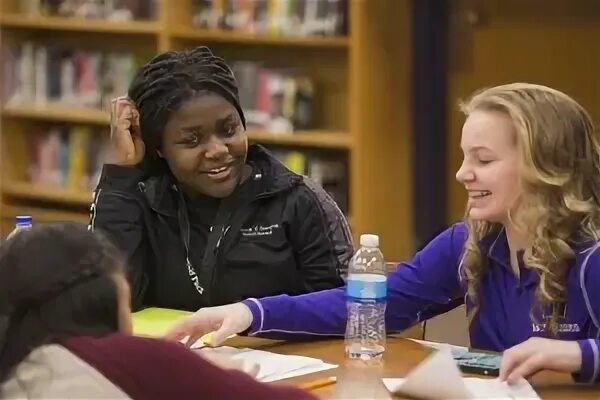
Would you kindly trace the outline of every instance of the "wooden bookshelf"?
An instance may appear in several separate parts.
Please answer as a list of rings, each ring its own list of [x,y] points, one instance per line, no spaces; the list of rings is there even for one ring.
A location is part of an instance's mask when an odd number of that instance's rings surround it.
[[[314,131],[297,131],[293,133],[285,133],[279,134],[266,132],[254,131],[250,130],[248,134],[249,139],[259,143],[279,145],[334,149],[350,149],[352,144],[350,135],[346,133],[342,132]]]
[[[349,212],[355,240],[365,232],[380,234],[385,258],[400,259],[412,253],[411,149],[409,112],[410,106],[410,0],[386,0],[376,1],[348,0],[349,35],[341,37],[305,37],[261,35],[197,28],[191,25],[191,0],[159,0],[159,13],[156,21],[115,22],[39,16],[31,17],[18,14],[18,0],[3,0],[0,4],[0,31],[4,43],[18,43],[24,40],[50,39],[50,33],[54,42],[64,41],[70,45],[113,51],[127,50],[143,57],[170,49],[183,49],[205,44],[228,60],[245,59],[270,62],[278,67],[299,67],[319,83],[318,115],[314,130],[283,134],[254,131],[248,133],[251,141],[285,147],[333,151],[345,155],[348,161]],[[36,124],[51,122],[105,126],[109,123],[106,111],[53,104],[41,107],[23,105],[2,107],[0,114],[4,137],[0,157],[4,176],[0,189],[4,203],[12,205],[0,211],[5,218],[8,211],[28,210],[28,203],[33,201],[39,204],[36,212],[46,220],[66,216],[87,219],[85,208],[91,197],[91,193],[69,191],[61,188],[40,187],[25,182],[26,152],[22,147],[20,135]]]
[[[5,181],[2,185],[3,194],[13,197],[29,200],[45,201],[69,205],[80,206],[89,206],[91,202],[92,198],[91,192],[77,191],[69,190],[59,186],[49,186],[35,185],[28,182],[9,181]]]
[[[101,110],[86,108],[69,107],[64,105],[57,104],[55,105],[4,107],[0,112],[3,117],[7,117],[33,120],[63,122],[101,125],[105,125],[109,123],[109,114]]]
[[[109,123],[109,114],[101,110],[72,107],[57,104],[57,105],[5,107],[0,112],[3,117],[33,120],[62,122],[84,124],[105,125]],[[247,133],[250,140],[260,143],[277,145],[337,149],[351,149],[351,137],[348,133],[313,130],[309,131],[296,131],[292,133],[273,133],[261,131],[251,130]]]
[[[17,215],[31,215],[34,221],[41,222],[72,221],[73,222],[85,224],[89,222],[89,215],[85,213],[79,212],[65,211],[33,206],[25,206],[21,204],[16,205],[10,204],[0,204],[0,210],[2,210],[2,215],[0,219],[0,229],[4,232],[10,232],[14,227],[14,220]]]
[[[32,216],[34,220],[43,222],[62,221],[73,221],[81,223],[85,223],[89,222],[86,214],[42,208],[29,206],[16,206],[8,204],[9,205],[2,205],[3,212],[10,220],[11,225],[14,225],[14,217],[23,214]]]
[[[118,22],[79,18],[47,16],[31,16],[15,14],[0,14],[0,25],[5,28],[21,28],[41,30],[81,32],[109,33],[113,34],[134,35],[157,35],[160,31],[160,25],[156,22],[139,21],[123,22]]]
[[[234,32],[226,32],[218,30],[214,30],[186,27],[179,27],[170,31],[170,36],[175,39],[182,39],[200,41],[223,43],[260,45],[283,47],[287,46],[304,47],[345,48],[349,47],[349,40],[345,37],[306,37],[284,36],[254,35]]]

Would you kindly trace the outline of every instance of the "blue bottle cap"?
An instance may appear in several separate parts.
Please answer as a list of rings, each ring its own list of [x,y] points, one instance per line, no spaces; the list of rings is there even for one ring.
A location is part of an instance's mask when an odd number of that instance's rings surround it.
[[[16,224],[19,225],[28,225],[32,224],[32,217],[27,215],[20,215],[16,216]]]

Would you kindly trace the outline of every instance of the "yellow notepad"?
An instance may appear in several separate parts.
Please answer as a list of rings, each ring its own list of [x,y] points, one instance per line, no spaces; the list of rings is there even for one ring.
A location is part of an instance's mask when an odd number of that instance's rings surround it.
[[[133,330],[134,335],[145,336],[160,337],[164,336],[177,320],[192,314],[192,312],[162,308],[147,308],[132,314]],[[207,344],[211,343],[212,333],[208,333],[201,338],[193,347],[197,346],[201,342]]]
[[[192,314],[191,312],[186,311],[162,308],[147,308],[132,314],[133,326],[133,331],[135,335],[160,337],[165,335],[167,332],[174,324],[179,319]]]

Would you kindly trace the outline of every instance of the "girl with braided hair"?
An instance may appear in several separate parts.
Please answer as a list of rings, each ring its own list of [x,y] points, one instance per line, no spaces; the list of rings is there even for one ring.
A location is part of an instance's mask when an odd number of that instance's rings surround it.
[[[239,103],[237,83],[231,70],[223,60],[205,46],[193,50],[160,54],[139,69],[130,86],[128,96],[112,100],[111,146],[95,195],[91,213],[91,228],[105,231],[127,256],[133,307],[154,306],[191,310],[242,300],[249,297],[282,294],[300,294],[340,286],[354,248],[345,218],[329,195],[307,178],[293,173],[260,145],[248,146],[244,113]]]
[[[119,252],[103,235],[90,231],[83,225],[68,223],[39,225],[27,231],[20,232],[0,247],[0,398],[43,398],[170,399],[198,398],[217,399],[314,399],[311,395],[298,389],[259,383],[232,362],[210,353],[190,351],[183,346],[156,339],[131,336],[130,290],[124,274],[124,261]]]

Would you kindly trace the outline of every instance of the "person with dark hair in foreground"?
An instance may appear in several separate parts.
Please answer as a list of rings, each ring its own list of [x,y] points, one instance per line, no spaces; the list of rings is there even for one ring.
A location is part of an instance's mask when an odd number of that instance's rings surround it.
[[[132,289],[133,307],[154,306],[191,310],[238,301],[251,297],[280,294],[302,294],[341,286],[346,269],[353,252],[353,244],[346,219],[330,196],[312,181],[289,170],[260,145],[248,146],[245,118],[238,99],[238,88],[231,69],[205,46],[193,50],[160,54],[139,69],[130,86],[128,96],[113,100],[111,115],[111,144],[91,210],[91,228],[104,230],[127,255],[129,268],[128,276]]]
[[[85,227],[74,224],[51,224],[36,226],[15,236],[0,247],[0,398],[101,398],[180,399],[187,398],[222,399],[314,399],[310,394],[295,388],[258,382],[244,372],[220,368],[213,359],[209,361],[183,346],[156,339],[131,336],[130,291],[123,272],[123,261],[118,250],[100,234],[88,231]]]

